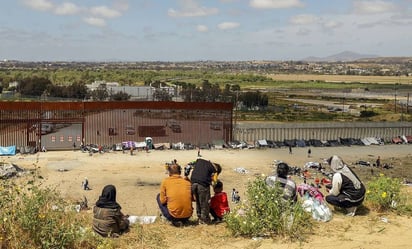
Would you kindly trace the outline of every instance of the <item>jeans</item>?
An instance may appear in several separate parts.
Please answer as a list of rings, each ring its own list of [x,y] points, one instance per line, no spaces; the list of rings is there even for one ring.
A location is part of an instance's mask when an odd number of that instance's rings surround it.
[[[196,183],[192,183],[192,193],[194,196],[196,200],[196,212],[199,219],[206,222],[210,221],[209,211],[210,212],[209,202],[210,198],[210,186],[205,187],[200,184]]]
[[[168,220],[173,222],[174,221],[180,221],[184,222],[184,223],[188,221],[190,217],[188,218],[176,218],[172,216],[169,212],[168,208],[167,207],[167,202],[166,204],[162,204],[160,201],[160,194],[157,194],[157,195],[156,199],[160,210],[163,216]]]
[[[342,195],[337,196],[331,195],[329,195],[325,197],[325,200],[330,204],[338,207],[345,208],[356,207],[362,204],[363,200],[363,199],[359,201],[355,202],[351,200],[347,197]]]

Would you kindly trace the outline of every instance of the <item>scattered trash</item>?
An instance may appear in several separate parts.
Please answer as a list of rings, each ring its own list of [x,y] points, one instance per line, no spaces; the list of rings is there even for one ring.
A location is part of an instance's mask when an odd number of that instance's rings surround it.
[[[128,219],[131,225],[132,224],[138,223],[143,224],[149,224],[154,223],[157,217],[155,216],[129,216]]]
[[[256,241],[261,240],[264,238],[262,237],[253,237],[252,240]]]
[[[318,169],[320,166],[321,165],[317,162],[306,162],[304,166],[305,169],[314,168]]]
[[[387,218],[383,217],[381,219],[382,222],[386,223],[390,222],[389,221]]]
[[[3,179],[7,179],[15,176],[19,176],[25,171],[13,163],[8,163],[0,162],[0,178]]]
[[[238,167],[239,168],[235,168],[234,171],[238,173],[245,174],[249,173],[249,171],[244,168]]]

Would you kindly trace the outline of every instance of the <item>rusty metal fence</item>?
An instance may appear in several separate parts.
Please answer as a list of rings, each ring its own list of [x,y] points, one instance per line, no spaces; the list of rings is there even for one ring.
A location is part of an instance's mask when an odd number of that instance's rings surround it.
[[[78,148],[81,143],[86,144],[111,145],[127,141],[144,141],[146,137],[151,137],[154,143],[175,143],[179,142],[197,145],[212,143],[217,140],[230,141],[232,137],[232,113],[233,107],[231,103],[199,103],[177,102],[152,102],[147,101],[143,102],[0,102],[0,146],[8,146],[15,145],[19,147],[31,146],[39,149],[45,147],[50,150]]]

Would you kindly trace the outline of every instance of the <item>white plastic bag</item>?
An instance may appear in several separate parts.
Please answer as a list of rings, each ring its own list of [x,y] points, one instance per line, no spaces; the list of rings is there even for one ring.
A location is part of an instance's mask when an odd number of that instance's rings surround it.
[[[328,206],[324,202],[320,202],[316,199],[308,195],[304,195],[304,200],[302,206],[306,212],[311,212],[312,216],[312,218],[318,221],[321,221],[326,222],[332,219],[332,213]]]
[[[318,200],[314,200],[314,203],[312,211],[312,216],[315,220],[320,221],[326,222],[332,219],[332,213],[328,206],[323,202],[319,202]]]
[[[131,225],[132,224],[136,223],[145,224],[150,224],[155,222],[156,218],[156,216],[129,216],[128,219]]]

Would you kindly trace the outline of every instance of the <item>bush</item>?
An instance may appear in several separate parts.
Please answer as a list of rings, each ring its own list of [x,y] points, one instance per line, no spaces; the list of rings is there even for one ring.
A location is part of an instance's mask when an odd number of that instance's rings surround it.
[[[366,193],[366,197],[365,201],[371,209],[381,212],[385,211],[396,210],[400,208],[403,204],[402,203],[403,199],[401,193],[401,183],[400,179],[387,177],[383,174],[379,174],[381,175],[369,181]]]
[[[259,236],[269,237],[282,236],[288,237],[292,240],[305,238],[303,237],[311,228],[311,215],[303,210],[301,203],[293,204],[284,201],[281,193],[278,188],[273,188],[267,185],[263,177],[257,177],[254,181],[249,183],[247,187],[246,201],[244,201],[233,209],[225,217],[227,227],[234,236],[244,236],[248,237]]]
[[[27,184],[17,184],[16,180],[9,179],[0,181],[0,194],[2,197],[0,203],[0,248],[91,248],[115,248],[105,244],[104,240],[94,234],[90,228],[85,228],[82,224],[86,223],[81,215],[77,215],[73,205],[62,199],[56,191],[46,188],[41,188],[35,185],[33,180],[27,182]]]
[[[361,111],[360,112],[360,116],[361,118],[365,118],[372,117],[378,115],[376,112],[368,110],[363,110]]]

